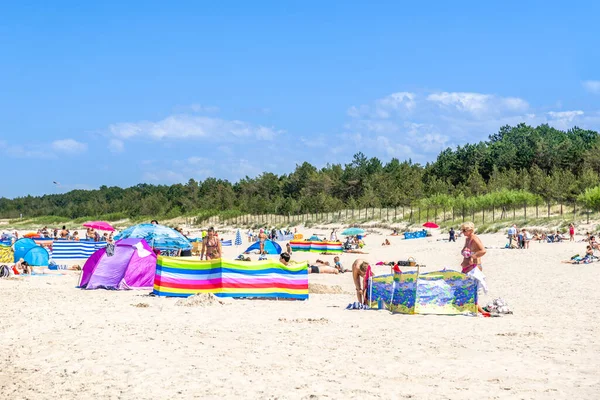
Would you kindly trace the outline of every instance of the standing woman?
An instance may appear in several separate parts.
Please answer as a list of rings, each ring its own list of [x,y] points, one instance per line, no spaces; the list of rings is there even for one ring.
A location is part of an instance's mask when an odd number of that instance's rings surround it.
[[[461,231],[466,238],[464,247],[461,252],[463,259],[461,265],[463,274],[467,274],[469,275],[478,282],[478,291],[480,286],[487,293],[487,286],[485,282],[485,277],[482,273],[482,267],[481,258],[486,254],[486,250],[479,237],[474,232],[474,224],[471,222],[466,222],[461,225]],[[478,303],[478,311],[484,315],[489,317],[489,314],[483,310]],[[472,271],[476,269],[479,271]]]
[[[569,225],[569,231],[570,241],[574,241],[574,236],[575,232],[574,225],[575,224],[571,223]]]
[[[214,227],[210,227],[207,232],[207,236],[203,239],[201,252],[200,257],[201,261],[205,256],[207,260],[221,258],[222,252],[221,243],[219,239],[215,235]]]

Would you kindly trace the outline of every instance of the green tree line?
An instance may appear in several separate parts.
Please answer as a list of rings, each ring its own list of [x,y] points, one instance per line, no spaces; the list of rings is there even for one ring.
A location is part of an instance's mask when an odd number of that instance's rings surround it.
[[[127,188],[101,186],[98,190],[75,190],[62,194],[18,197],[14,199],[0,198],[0,218],[16,218],[21,214],[28,217],[52,215],[75,219],[86,216],[123,217],[153,216],[170,217],[201,214],[208,210],[258,214],[291,214],[335,211],[354,208],[416,206],[439,208],[462,207],[483,209],[539,204],[579,202],[586,207],[600,210],[600,135],[596,132],[575,127],[565,132],[546,125],[535,127],[520,124],[514,127],[504,126],[485,141],[443,150],[434,162],[421,165],[410,160],[401,161],[395,158],[386,163],[376,158],[369,158],[361,153],[355,154],[349,164],[331,164],[319,169],[307,162],[297,166],[292,173],[280,175],[266,172],[254,178],[246,177],[235,183],[212,177],[200,182],[190,179],[186,184],[160,185],[141,184]]]

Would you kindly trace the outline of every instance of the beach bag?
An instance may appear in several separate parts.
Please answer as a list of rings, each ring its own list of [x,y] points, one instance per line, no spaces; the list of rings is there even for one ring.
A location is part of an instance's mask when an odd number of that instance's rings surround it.
[[[415,258],[411,257],[409,257],[408,260],[404,261],[398,261],[397,264],[399,266],[406,266],[404,267],[412,266],[412,267],[416,266],[416,262]]]
[[[6,265],[1,265],[0,268],[0,278],[8,277],[11,275],[10,270],[10,268]]]

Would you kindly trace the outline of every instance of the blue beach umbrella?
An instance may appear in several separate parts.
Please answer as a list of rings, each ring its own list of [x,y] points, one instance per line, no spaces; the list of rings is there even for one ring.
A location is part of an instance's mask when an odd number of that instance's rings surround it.
[[[345,230],[340,234],[347,236],[351,236],[360,235],[364,234],[365,231],[363,229],[359,228],[349,228]]]
[[[235,244],[235,246],[239,246],[242,245],[242,239],[240,230],[238,229],[236,233]]]
[[[152,247],[161,250],[176,250],[174,249],[189,250],[192,248],[190,241],[180,233],[173,229],[162,225],[148,224],[140,224],[127,228],[115,237],[115,240],[130,238],[139,238],[143,239]]]

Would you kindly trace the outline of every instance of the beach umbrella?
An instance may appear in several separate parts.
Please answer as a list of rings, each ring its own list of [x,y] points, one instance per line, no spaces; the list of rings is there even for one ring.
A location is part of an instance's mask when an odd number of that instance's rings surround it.
[[[345,230],[340,234],[347,236],[351,236],[360,235],[364,234],[365,231],[363,229],[359,228],[349,228]]]
[[[439,225],[438,225],[433,222],[427,222],[422,225],[422,226],[426,228],[439,228]]]
[[[29,232],[31,233],[24,234],[23,237],[28,238],[39,238],[40,236],[39,234],[34,232]]]
[[[243,244],[240,230],[238,229],[236,233],[235,244],[235,246],[239,246]]]
[[[91,222],[84,223],[83,226],[89,228],[90,228],[107,231],[113,231],[116,229],[107,222],[103,221],[89,221]]]
[[[128,228],[123,231],[114,238],[117,240],[128,238],[140,238],[145,240],[152,247],[161,250],[173,250],[175,249],[190,250],[192,246],[189,240],[180,233],[173,229],[163,225],[151,224],[140,224]]]

